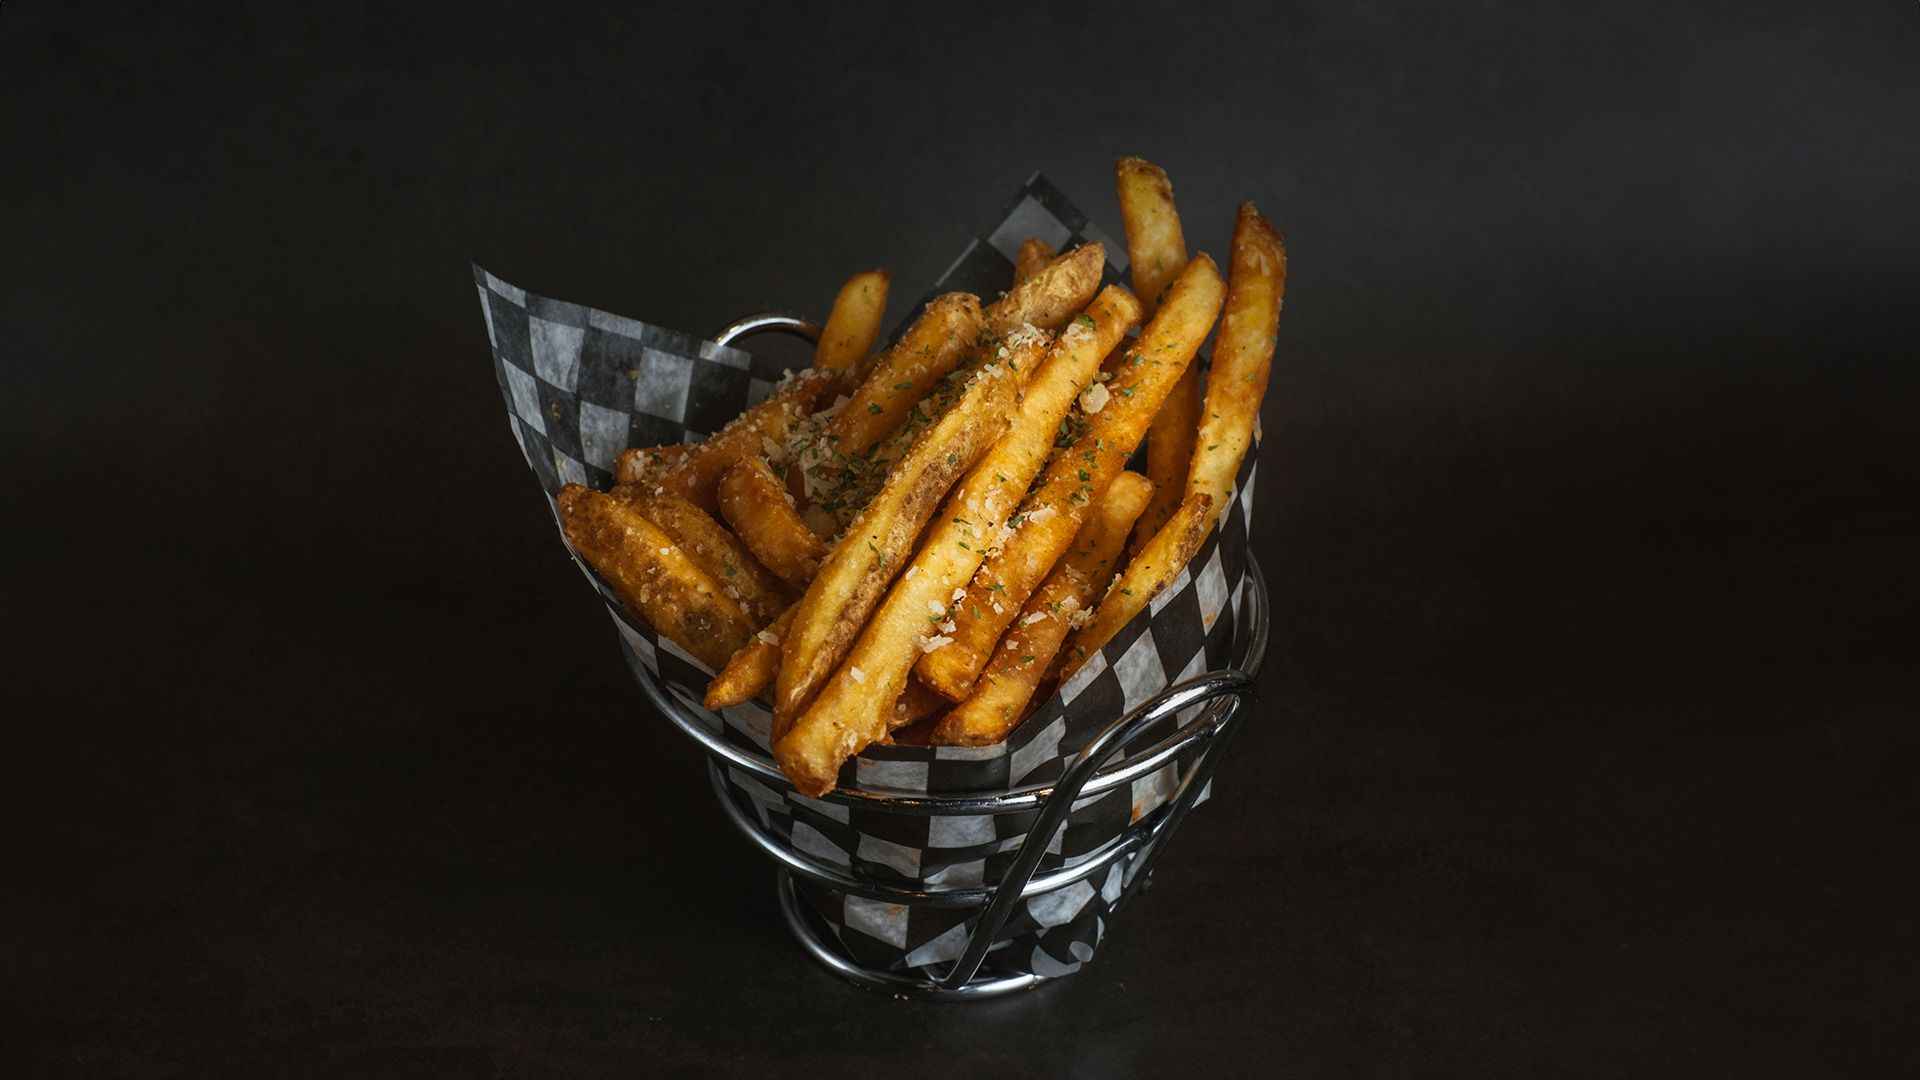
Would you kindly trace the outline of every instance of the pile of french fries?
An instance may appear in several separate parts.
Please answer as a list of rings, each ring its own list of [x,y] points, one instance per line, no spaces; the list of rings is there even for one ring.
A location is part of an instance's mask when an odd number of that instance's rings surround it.
[[[875,741],[981,746],[998,742],[1178,575],[1219,519],[1254,433],[1271,366],[1286,274],[1283,239],[1249,203],[1239,207],[1226,277],[1207,254],[1190,255],[1164,170],[1131,156],[1116,163],[1134,289],[1099,285],[1106,253],[1095,243],[1057,254],[1036,237],[1021,248],[1010,289],[989,303],[960,292],[932,300],[896,344],[874,355],[890,283],[884,270],[857,274],[839,291],[810,368],[787,377],[769,396],[704,443],[623,451],[611,492],[568,485],[557,498],[566,538],[640,619],[717,672],[705,695],[714,710],[770,696],[773,754],[797,790],[812,797],[830,792],[845,761]],[[1194,357],[1218,321],[1218,333],[1205,383]],[[1125,468],[1144,439],[1146,474]]]

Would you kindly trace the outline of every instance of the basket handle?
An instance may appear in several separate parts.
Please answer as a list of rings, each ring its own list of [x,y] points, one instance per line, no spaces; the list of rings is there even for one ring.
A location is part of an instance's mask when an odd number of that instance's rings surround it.
[[[761,312],[744,317],[730,324],[714,335],[713,341],[718,345],[727,346],[742,338],[763,333],[782,333],[802,338],[810,342],[817,343],[822,333],[822,327],[803,317],[783,312]]]
[[[976,922],[965,949],[946,974],[935,980],[938,989],[955,992],[973,979],[999,931],[1003,928],[1087,782],[1115,755],[1124,751],[1135,739],[1178,712],[1195,705],[1210,706],[1209,715],[1198,720],[1198,726],[1211,726],[1205,737],[1211,741],[1184,778],[1169,807],[1138,852],[1119,902],[1123,904],[1146,879],[1152,863],[1210,780],[1256,689],[1252,676],[1229,668],[1174,685],[1102,730],[1069,763],[1025,837],[1017,855]]]

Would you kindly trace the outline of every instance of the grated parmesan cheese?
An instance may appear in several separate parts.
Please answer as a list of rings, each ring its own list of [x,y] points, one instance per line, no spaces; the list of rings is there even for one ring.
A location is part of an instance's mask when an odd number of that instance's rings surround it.
[[[864,672],[858,666],[849,666],[849,673],[850,676],[856,684],[862,684],[866,681]]]
[[[1108,402],[1111,395],[1104,384],[1096,382],[1088,387],[1081,395],[1081,404],[1085,412],[1089,414],[1098,414]]]
[[[942,635],[935,635],[925,639],[921,646],[922,653],[930,653],[953,641],[953,637]]]

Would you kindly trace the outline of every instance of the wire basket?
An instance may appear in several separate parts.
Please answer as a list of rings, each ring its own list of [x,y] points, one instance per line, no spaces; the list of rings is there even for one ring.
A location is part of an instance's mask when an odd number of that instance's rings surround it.
[[[646,696],[708,755],[708,768],[717,799],[732,824],[776,865],[777,898],[786,923],[805,951],[826,968],[859,985],[903,996],[939,1000],[977,999],[1033,987],[1057,975],[1028,972],[1003,976],[981,970],[1018,904],[1087,881],[1105,869],[1120,891],[1108,910],[1116,910],[1148,883],[1152,865],[1189,810],[1206,794],[1210,779],[1243,719],[1267,645],[1269,614],[1264,578],[1249,552],[1234,642],[1234,666],[1179,682],[1106,725],[1069,762],[1057,780],[994,791],[962,793],[903,792],[876,785],[847,784],[817,801],[893,815],[1033,816],[1010,864],[990,881],[964,886],[907,886],[822,862],[771,830],[743,801],[742,777],[783,796],[797,794],[771,758],[723,739],[704,716],[640,663],[630,664]],[[934,907],[967,912],[965,945],[944,971],[890,971],[864,965],[840,948],[800,892],[809,887],[905,907]],[[1077,804],[1170,768],[1178,775],[1171,794],[1155,808],[1064,865],[1042,872],[1041,865]],[[776,331],[816,341],[819,329],[807,320],[784,314],[761,314],[733,323],[713,339],[722,346],[752,334]]]

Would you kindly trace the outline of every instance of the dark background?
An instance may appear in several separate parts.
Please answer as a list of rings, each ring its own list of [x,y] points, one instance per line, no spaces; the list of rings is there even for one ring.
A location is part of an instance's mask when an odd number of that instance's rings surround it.
[[[1920,10],[1912,4],[1562,4],[1084,9],[733,11],[721,4],[114,8],[17,2],[0,11],[0,446],[4,446],[4,838],[0,861],[0,1050],[35,1074],[766,1075],[1908,1075],[1915,1066],[1914,656],[1911,460],[1920,258]],[[1033,168],[1042,169],[1118,234],[1109,162],[1126,152],[1170,169],[1194,247],[1223,257],[1233,205],[1254,198],[1289,236],[1291,276],[1266,424],[1257,536],[1278,616],[1258,709],[1217,786],[1088,971],[1029,996],[964,1007],[894,1002],[816,971],[778,925],[768,874],[711,806],[696,751],[643,704],[597,600],[572,570],[506,427],[467,261],[536,291],[702,332],[769,304],[822,313],[843,276],[875,264],[895,271],[897,304],[918,293]]]

